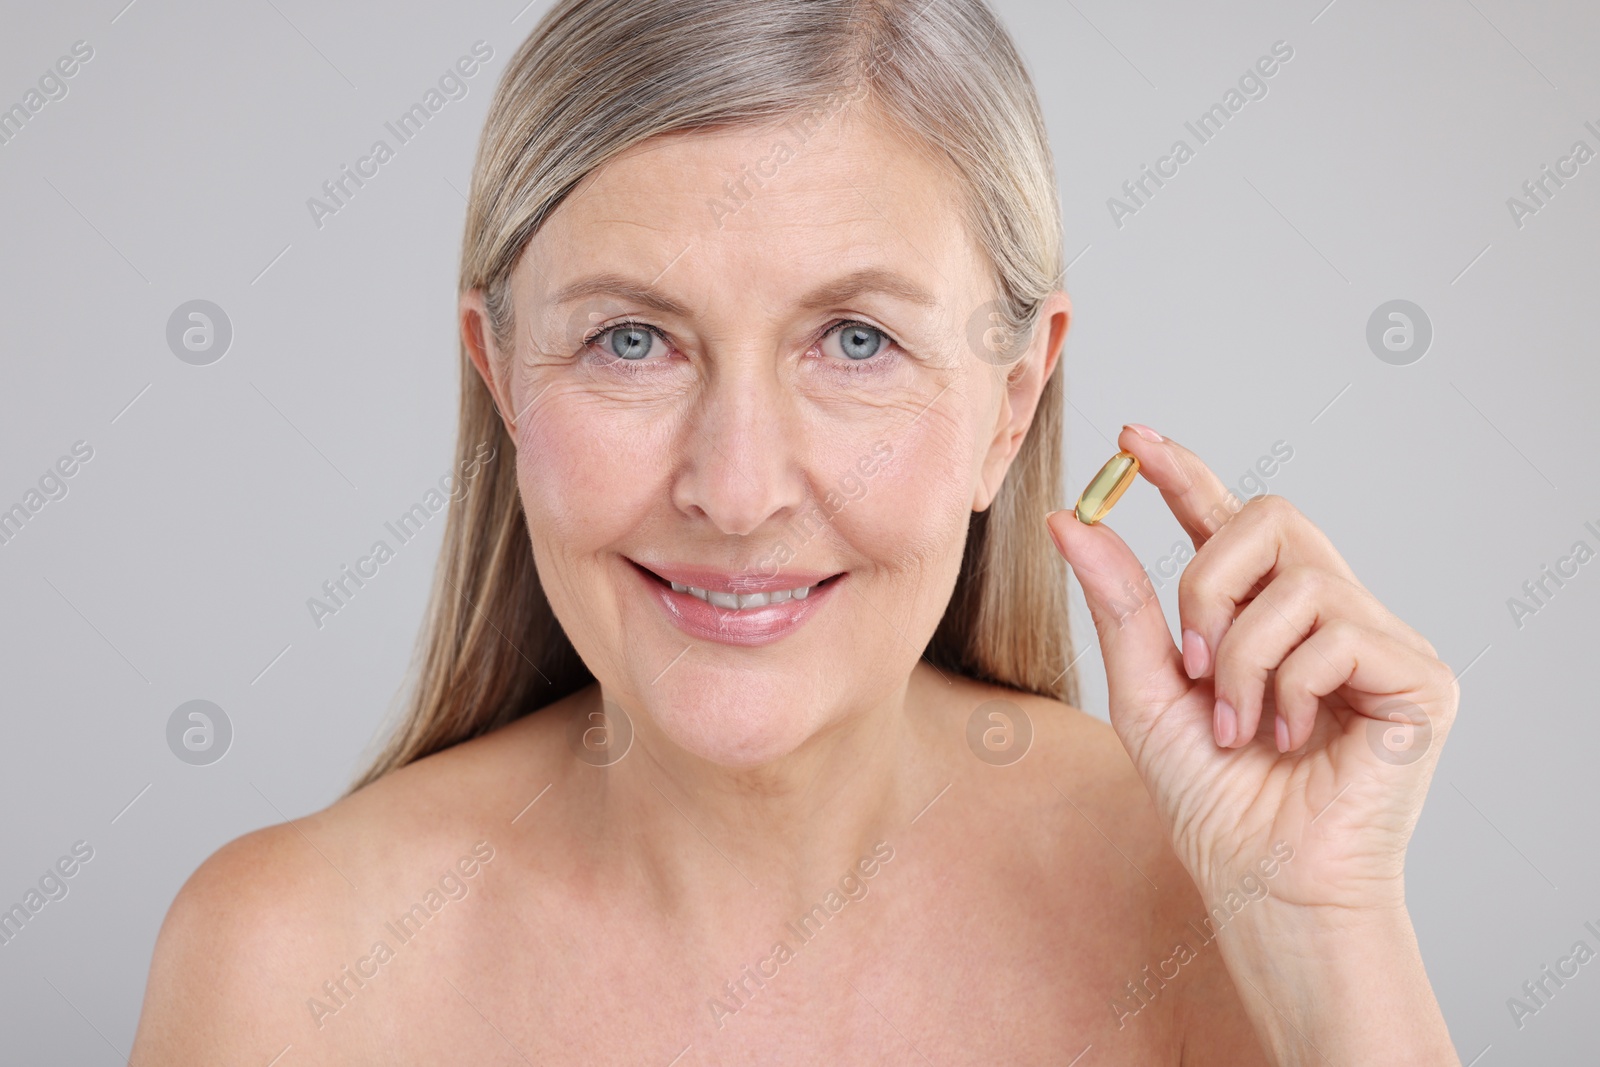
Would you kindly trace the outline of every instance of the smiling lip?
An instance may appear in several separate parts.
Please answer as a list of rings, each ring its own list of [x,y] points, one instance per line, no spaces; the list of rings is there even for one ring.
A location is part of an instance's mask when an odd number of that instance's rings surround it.
[[[691,565],[661,565],[648,568],[629,560],[648,594],[661,605],[675,626],[690,636],[727,644],[754,646],[769,644],[791,633],[828,601],[845,574],[813,571],[748,572],[736,573]],[[809,592],[803,599],[791,597],[781,602],[733,610],[715,605],[687,591],[690,587],[713,593],[738,594],[774,593],[809,587]],[[687,587],[682,590],[674,589],[672,583]]]

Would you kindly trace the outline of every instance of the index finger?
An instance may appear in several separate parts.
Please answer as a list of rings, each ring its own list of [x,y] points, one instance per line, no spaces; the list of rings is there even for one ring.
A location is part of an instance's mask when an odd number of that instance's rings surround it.
[[[1124,426],[1117,442],[1119,447],[1135,455],[1139,461],[1141,475],[1158,489],[1197,550],[1243,507],[1243,502],[1190,450],[1146,427]]]

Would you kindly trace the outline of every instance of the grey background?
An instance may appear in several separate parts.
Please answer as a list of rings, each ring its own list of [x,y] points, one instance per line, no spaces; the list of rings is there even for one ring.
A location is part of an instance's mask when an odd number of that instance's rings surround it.
[[[304,603],[451,468],[457,393],[453,288],[472,153],[494,81],[547,3],[475,2],[388,7],[289,0],[109,0],[54,6],[6,3],[0,36],[0,107],[9,107],[78,39],[96,54],[0,153],[0,345],[0,508],[10,507],[79,439],[95,455],[0,553],[1,906],[9,907],[80,838],[95,856],[0,954],[0,1056],[8,1063],[113,1064],[130,1046],[157,927],[177,888],[206,855],[237,834],[326,806],[340,793],[392,710],[411,650],[444,520],[439,516],[319,631]],[[1069,495],[1109,456],[1120,423],[1141,420],[1189,445],[1233,484],[1280,439],[1295,452],[1269,484],[1319,523],[1370,588],[1463,674],[1462,710],[1410,851],[1408,896],[1430,972],[1463,1060],[1488,1065],[1596,1062],[1600,961],[1588,964],[1519,1032],[1505,1002],[1600,922],[1594,778],[1600,745],[1592,678],[1600,561],[1591,562],[1519,629],[1506,602],[1600,522],[1593,342],[1600,161],[1594,161],[1519,229],[1505,201],[1580,138],[1598,150],[1600,11],[1593,4],[1480,0],[1139,3],[1001,0],[997,5],[1034,69],[1057,153],[1076,318],[1067,342]],[[305,203],[480,38],[495,50],[486,70],[319,230]],[[1105,202],[1160,155],[1278,39],[1296,51],[1255,100],[1120,229]],[[1368,315],[1397,297],[1425,308],[1435,331],[1430,351],[1409,367],[1382,363],[1365,343]],[[232,348],[210,367],[180,362],[165,342],[169,314],[194,298],[216,302],[232,320]],[[216,702],[231,719],[232,748],[206,767],[176,759],[165,738],[173,709],[196,698]],[[1155,492],[1136,486],[1113,517],[1117,529],[1151,566],[1183,537]],[[1080,659],[1086,708],[1105,716],[1104,674],[1094,647]],[[1078,597],[1077,634],[1094,636]],[[1160,591],[1174,619],[1176,580]]]

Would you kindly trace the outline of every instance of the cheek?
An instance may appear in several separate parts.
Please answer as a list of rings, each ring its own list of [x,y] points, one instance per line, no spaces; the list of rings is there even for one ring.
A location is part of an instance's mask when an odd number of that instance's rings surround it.
[[[845,541],[888,571],[923,572],[942,565],[942,558],[952,554],[958,566],[970,517],[975,478],[971,428],[963,424],[961,415],[941,414],[935,407],[918,416],[895,420],[893,427],[870,439],[828,449],[827,469],[840,472],[823,507],[838,509],[833,521]]]
[[[599,402],[578,392],[561,392],[555,386],[525,415],[519,428],[517,459],[518,482],[536,549],[557,547],[576,554],[586,547],[609,543],[636,525],[663,493],[661,457],[667,447],[667,420],[649,417],[642,411]]]

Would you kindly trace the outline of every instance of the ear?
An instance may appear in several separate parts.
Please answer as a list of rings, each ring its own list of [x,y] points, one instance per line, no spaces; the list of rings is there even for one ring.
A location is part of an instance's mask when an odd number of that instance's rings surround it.
[[[506,414],[511,411],[508,354],[499,351],[490,326],[490,321],[482,290],[474,289],[462,294],[459,306],[460,329],[464,349],[483,381],[512,442],[516,441],[515,422]]]
[[[1056,368],[1071,317],[1071,302],[1066,293],[1058,290],[1048,295],[1042,305],[1026,350],[1016,363],[996,370],[1003,374],[1001,403],[994,435],[984,460],[972,507],[974,511],[985,511],[991,504],[1028,431],[1045,385]]]

